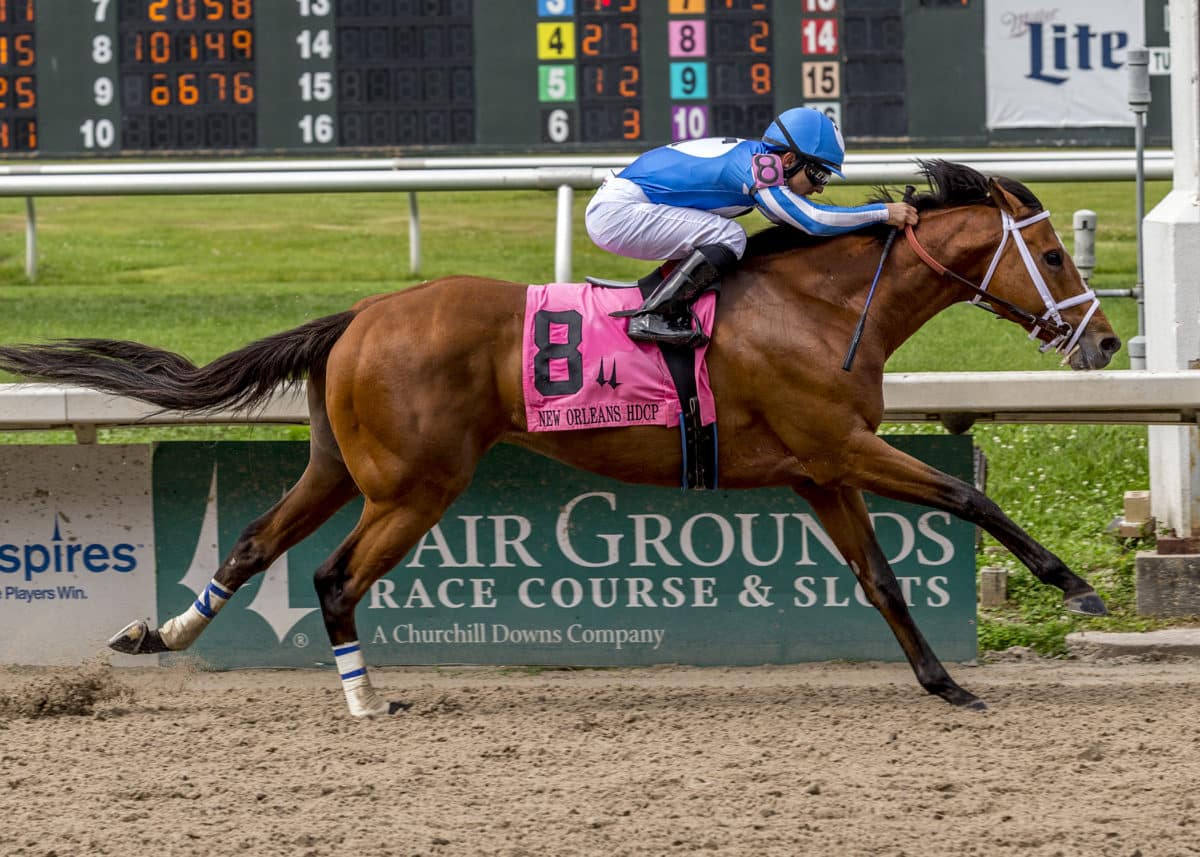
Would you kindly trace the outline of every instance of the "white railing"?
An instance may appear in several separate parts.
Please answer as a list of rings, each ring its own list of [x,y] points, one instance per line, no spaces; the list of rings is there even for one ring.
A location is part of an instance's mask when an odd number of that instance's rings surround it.
[[[899,373],[884,375],[885,419],[890,422],[941,422],[961,430],[974,422],[1196,425],[1200,407],[1200,371],[1153,372],[1127,371],[1071,372],[1065,371],[1025,372]],[[279,389],[264,408],[248,414],[224,412],[205,414],[156,413],[153,407],[135,401],[80,388],[43,384],[0,384],[0,430],[72,428],[80,442],[94,442],[98,427],[251,423],[306,423],[309,417],[302,388]]]
[[[51,196],[89,196],[357,192],[409,192],[410,230],[410,269],[415,275],[420,269],[420,232],[416,193],[427,191],[540,189],[557,191],[555,277],[559,282],[572,279],[571,237],[574,190],[596,188],[611,171],[630,162],[632,156],[554,158],[411,158],[351,160],[231,161],[112,163],[103,162],[61,165],[21,164],[0,167],[0,197],[26,198],[26,274],[32,280],[36,278],[37,248],[35,198]],[[916,154],[848,155],[845,183],[853,185],[900,184],[919,181],[916,159],[942,157],[974,166],[984,172],[1032,182],[1133,180],[1136,173],[1136,153],[1132,150],[1097,150],[1077,152],[1017,152],[1001,151]],[[1168,179],[1172,174],[1174,160],[1171,151],[1157,150],[1145,154],[1145,171],[1147,179]]]

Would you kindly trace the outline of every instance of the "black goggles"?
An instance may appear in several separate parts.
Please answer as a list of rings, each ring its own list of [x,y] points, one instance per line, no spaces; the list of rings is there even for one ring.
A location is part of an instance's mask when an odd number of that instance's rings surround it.
[[[813,185],[818,188],[822,188],[826,186],[831,176],[831,172],[812,162],[807,162],[802,166],[805,174]]]
[[[826,186],[831,176],[831,172],[813,161],[798,157],[797,161],[785,171],[785,178],[790,179],[802,170],[815,188],[822,188]]]

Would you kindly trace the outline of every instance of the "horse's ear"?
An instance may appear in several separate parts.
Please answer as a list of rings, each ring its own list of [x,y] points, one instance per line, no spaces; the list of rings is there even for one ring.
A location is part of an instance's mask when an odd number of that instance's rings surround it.
[[[1019,214],[1027,210],[1028,206],[1020,200],[993,177],[988,180],[989,195],[997,207],[1020,220]]]

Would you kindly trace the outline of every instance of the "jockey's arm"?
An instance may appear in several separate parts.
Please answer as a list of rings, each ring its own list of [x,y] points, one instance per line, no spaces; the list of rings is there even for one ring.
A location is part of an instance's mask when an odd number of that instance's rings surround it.
[[[880,203],[849,207],[816,204],[784,187],[761,188],[755,195],[756,206],[763,215],[775,223],[789,225],[814,236],[833,236],[856,230],[874,224],[888,222],[890,214],[887,205]]]

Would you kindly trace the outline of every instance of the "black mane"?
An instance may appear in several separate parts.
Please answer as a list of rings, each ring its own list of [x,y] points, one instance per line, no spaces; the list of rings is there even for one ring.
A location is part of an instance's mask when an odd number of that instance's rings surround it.
[[[968,166],[940,159],[918,161],[921,173],[928,181],[931,191],[916,194],[912,202],[919,212],[972,205],[993,205],[989,191],[989,179],[976,170]],[[828,239],[811,236],[787,225],[776,225],[750,236],[744,258],[769,255],[817,244]],[[1036,211],[1043,209],[1041,203],[1029,189],[1019,182],[1005,177],[995,177],[995,181],[1025,205]],[[880,187],[866,202],[872,203],[897,201],[891,190]],[[887,234],[889,227],[879,226],[864,232],[882,237]]]

